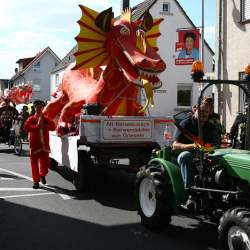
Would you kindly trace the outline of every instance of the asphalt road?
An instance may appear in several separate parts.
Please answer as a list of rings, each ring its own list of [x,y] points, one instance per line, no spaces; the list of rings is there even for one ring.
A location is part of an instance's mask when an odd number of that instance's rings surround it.
[[[102,169],[94,169],[92,176],[92,185],[90,193],[78,194],[71,182],[65,180],[58,172],[50,171],[47,180],[48,184],[37,191],[32,189],[31,171],[27,151],[21,156],[16,156],[8,146],[1,144],[0,149],[0,249],[5,250],[78,250],[82,249],[87,250],[107,249],[122,250],[159,250],[209,250],[216,249],[217,241],[217,231],[215,225],[199,220],[185,216],[174,216],[171,224],[162,232],[154,233],[144,228],[140,223],[140,219],[136,211],[136,204],[134,194],[134,174],[118,171]]]

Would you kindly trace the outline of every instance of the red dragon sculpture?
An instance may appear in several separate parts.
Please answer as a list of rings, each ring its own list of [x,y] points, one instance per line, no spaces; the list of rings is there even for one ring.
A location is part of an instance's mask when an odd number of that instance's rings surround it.
[[[32,86],[29,84],[23,84],[23,85],[16,87],[15,86],[11,88],[8,92],[6,96],[0,98],[0,99],[9,99],[9,100],[17,105],[18,104],[23,104],[23,103],[27,104],[31,100],[32,94]],[[0,101],[1,103],[1,100]]]
[[[160,87],[162,85],[157,75],[165,70],[166,65],[157,53],[156,40],[160,35],[159,29],[159,25],[162,19],[153,20],[152,16],[147,11],[142,20],[132,21],[131,10],[126,10],[118,21],[113,18],[112,7],[100,13],[98,13],[84,6],[80,6],[83,14],[81,18],[78,22],[80,26],[80,33],[76,38],[78,45],[78,51],[74,54],[76,58],[76,63],[72,68],[72,64],[65,72],[62,82],[57,91],[54,95],[56,99],[50,102],[43,112],[53,118],[60,112],[61,113],[57,129],[59,135],[67,133],[69,126],[74,122],[75,114],[79,113],[84,104],[100,104],[102,108],[101,115],[142,116],[149,103],[153,106],[153,90]],[[144,108],[138,102],[139,99],[138,94],[140,88],[144,88],[148,99]]]

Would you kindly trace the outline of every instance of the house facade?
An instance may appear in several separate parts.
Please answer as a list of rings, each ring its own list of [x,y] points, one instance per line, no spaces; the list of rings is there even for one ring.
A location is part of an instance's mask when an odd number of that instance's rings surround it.
[[[178,38],[182,32],[195,32],[196,28],[195,26],[177,0],[157,0],[150,8],[150,12],[153,17],[164,18],[164,21],[161,23],[160,28],[161,35],[158,40],[157,43],[159,49],[159,53],[167,65],[167,68],[160,76],[163,85],[161,89],[155,91],[154,99],[155,101],[155,107],[150,109],[150,115],[172,115],[180,111],[191,108],[191,106],[197,103],[199,92],[199,87],[197,83],[193,83],[190,75],[191,73],[191,64],[182,63],[177,61],[180,52],[176,51],[176,50],[179,45]],[[204,65],[205,73],[209,73],[213,72],[213,58],[214,54],[211,48],[205,42],[204,49]],[[201,47],[201,40],[198,39],[199,50]],[[205,94],[212,95],[211,90]]]
[[[250,51],[248,48],[250,39],[250,1],[246,0],[233,0],[229,1],[223,0],[219,0],[217,3],[217,21],[216,34],[217,38],[216,51],[215,66],[217,78],[223,79],[238,80],[242,78],[244,69],[249,63]],[[223,86],[218,88],[219,96],[218,111],[222,116],[223,122],[226,126],[228,132],[231,127],[238,111],[244,111],[245,97],[242,91],[236,86]]]
[[[17,62],[19,67],[15,69],[15,75],[11,79],[11,83],[15,86],[19,86],[25,83],[31,84],[33,89],[33,93],[32,100],[39,99],[46,101],[50,100],[50,74],[53,68],[59,64],[61,60],[51,49],[52,48],[47,47],[43,51],[38,53],[35,57],[25,58],[19,59]]]
[[[65,69],[72,63],[76,61],[75,60],[74,54],[77,50],[77,46],[75,46],[61,61],[56,67],[52,70],[50,78],[51,85],[50,86],[50,93],[52,94],[57,88],[60,83],[61,83]]]
[[[199,86],[190,79],[192,59],[191,61],[186,58],[179,59],[180,52],[184,42],[179,40],[184,37],[186,33],[196,33],[196,39],[195,43],[198,51],[201,46],[200,43],[200,35],[196,28],[179,3],[175,0],[147,0],[132,8],[132,18],[135,20],[142,18],[145,12],[148,10],[154,18],[164,18],[160,25],[160,29],[161,35],[158,39],[157,44],[159,49],[159,53],[167,65],[167,69],[159,76],[164,86],[154,92],[155,107],[148,110],[150,115],[159,116],[166,116],[171,115],[185,109],[190,109],[192,105],[196,104],[198,98]],[[51,76],[51,91],[53,92],[62,78],[64,69],[72,62],[75,61],[73,54],[77,49],[75,46],[72,51],[67,55],[53,72]],[[209,73],[213,72],[213,58],[214,54],[210,47],[205,42],[204,51],[205,71]],[[145,95],[142,89],[141,96],[142,104],[145,100]],[[57,78],[59,82],[56,81]]]
[[[5,90],[9,88],[8,84],[9,86],[9,80],[7,79],[0,79],[0,96],[3,96],[5,92]]]

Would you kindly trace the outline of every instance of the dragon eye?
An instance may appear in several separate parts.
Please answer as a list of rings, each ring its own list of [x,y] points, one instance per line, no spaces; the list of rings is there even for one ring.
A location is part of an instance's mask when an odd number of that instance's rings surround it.
[[[130,30],[127,26],[123,26],[120,30],[120,34],[125,36],[129,36],[130,34]]]

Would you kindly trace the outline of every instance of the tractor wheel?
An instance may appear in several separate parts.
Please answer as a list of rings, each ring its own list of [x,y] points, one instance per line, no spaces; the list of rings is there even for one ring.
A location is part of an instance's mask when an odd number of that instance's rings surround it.
[[[89,187],[89,170],[91,162],[91,160],[90,158],[85,151],[79,151],[78,154],[78,174],[77,172],[74,178],[73,183],[76,189],[80,192],[87,191]]]
[[[218,229],[219,237],[219,241],[221,249],[226,250],[250,250],[250,210],[245,208],[243,208],[237,207],[239,208],[234,208],[227,211],[224,214],[220,220],[219,228]]]
[[[161,230],[171,222],[171,218],[173,211],[174,197],[171,182],[164,170],[161,166],[157,166],[151,165],[152,166],[143,167],[137,175],[137,192],[138,212],[141,217],[141,223],[147,227],[152,230]]]

